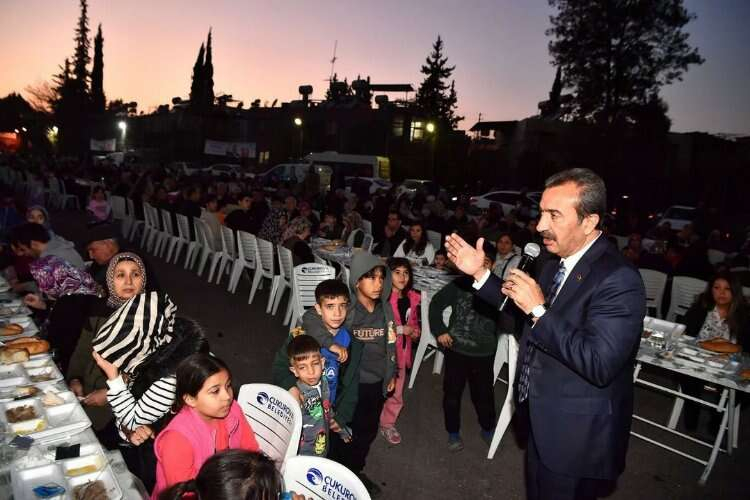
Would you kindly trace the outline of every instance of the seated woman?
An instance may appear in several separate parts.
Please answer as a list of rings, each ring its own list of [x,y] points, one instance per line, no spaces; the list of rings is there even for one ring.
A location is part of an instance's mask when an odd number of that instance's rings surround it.
[[[743,351],[750,349],[750,318],[747,304],[738,278],[727,272],[719,272],[708,284],[706,291],[700,296],[683,317],[683,322],[686,326],[685,334],[703,340],[714,340],[742,345]],[[701,406],[686,400],[684,409],[685,425],[688,430],[696,430]],[[684,393],[698,397],[701,394],[704,382],[691,377],[681,376],[679,381]],[[719,414],[712,412],[714,419],[713,424],[718,425]]]
[[[42,205],[35,205],[28,208],[26,212],[26,221],[30,223],[34,223],[42,225],[48,232],[51,239],[56,237],[56,235],[52,229],[48,211]]]
[[[513,234],[509,232],[502,232],[499,236],[496,241],[497,257],[492,272],[504,280],[510,270],[518,267],[522,256],[516,251],[514,243],[515,243]]]
[[[65,373],[84,324],[92,307],[98,299],[104,295],[103,291],[90,274],[77,268],[56,255],[47,255],[30,262],[30,272],[36,283],[40,294],[27,294],[24,298],[24,303],[34,309],[49,311],[46,327],[48,340],[56,352],[56,360],[62,372]],[[48,300],[42,299],[42,294],[46,296]]]
[[[409,230],[409,235],[399,246],[394,253],[394,257],[405,257],[414,262],[424,265],[431,265],[434,259],[435,254],[435,250],[428,238],[422,222],[417,220],[411,226]]]
[[[208,344],[201,328],[192,320],[176,317],[177,308],[167,295],[156,292],[147,292],[135,296],[119,307],[99,329],[92,342],[94,359],[107,378],[107,399],[113,411],[122,442],[121,451],[130,471],[140,478],[150,492],[155,484],[156,459],[154,454],[152,437],[161,429],[175,399],[176,383],[175,372],[180,361],[197,352],[208,352]]]
[[[305,217],[299,216],[290,221],[285,231],[282,246],[289,249],[292,253],[294,266],[306,263],[314,262],[314,256],[312,250],[307,242],[311,233],[311,224]]]
[[[363,244],[365,232],[362,229],[362,216],[356,211],[353,210],[346,213],[343,218],[344,229],[342,233],[342,239],[347,242],[348,245],[352,247],[361,248]]]
[[[106,194],[103,187],[97,185],[92,191],[89,203],[87,206],[87,210],[93,219],[92,222],[97,223],[108,221],[111,215],[111,207],[109,202],[106,198]]]
[[[108,290],[108,299],[100,299],[92,306],[90,315],[83,328],[68,368],[67,379],[71,390],[79,397],[88,417],[92,422],[92,427],[100,442],[109,449],[115,449],[119,441],[112,411],[107,401],[107,379],[92,357],[92,342],[95,334],[116,309],[135,296],[143,292],[146,286],[146,274],[144,264],[138,256],[132,253],[124,252],[115,255],[110,261],[107,271],[106,279]]]

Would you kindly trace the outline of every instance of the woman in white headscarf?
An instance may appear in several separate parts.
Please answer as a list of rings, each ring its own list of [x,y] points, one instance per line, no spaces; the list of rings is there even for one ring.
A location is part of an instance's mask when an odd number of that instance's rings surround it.
[[[99,329],[92,343],[94,359],[107,377],[107,400],[112,408],[120,435],[137,449],[122,448],[123,454],[130,470],[140,478],[149,490],[154,487],[156,460],[154,455],[152,438],[164,424],[175,398],[176,382],[175,376],[176,368],[181,360],[196,352],[208,352],[208,344],[200,327],[189,319],[175,317],[177,307],[165,293],[147,292],[135,296],[120,306]]]

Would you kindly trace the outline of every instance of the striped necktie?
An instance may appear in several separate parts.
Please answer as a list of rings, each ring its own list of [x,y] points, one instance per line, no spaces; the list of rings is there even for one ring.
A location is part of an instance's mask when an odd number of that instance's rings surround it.
[[[530,363],[532,355],[535,349],[535,345],[531,342],[527,342],[525,353],[521,367],[517,388],[518,392],[518,402],[523,403],[528,397],[530,381],[529,373],[530,371]],[[562,260],[545,297],[547,304],[551,304],[555,299],[565,276],[566,269]]]

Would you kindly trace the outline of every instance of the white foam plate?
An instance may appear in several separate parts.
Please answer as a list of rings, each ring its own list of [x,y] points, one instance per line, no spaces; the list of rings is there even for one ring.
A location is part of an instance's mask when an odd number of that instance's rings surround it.
[[[68,500],[72,499],[72,492],[64,475],[62,466],[56,463],[52,463],[44,466],[31,468],[23,470],[13,470],[11,479],[14,498],[16,500],[39,500],[32,490],[36,487],[54,483],[59,485],[66,489],[65,495],[54,497],[52,499],[63,499]]]

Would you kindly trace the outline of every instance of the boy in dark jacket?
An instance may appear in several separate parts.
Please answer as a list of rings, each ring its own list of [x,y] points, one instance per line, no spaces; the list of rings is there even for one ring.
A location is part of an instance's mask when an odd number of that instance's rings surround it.
[[[379,418],[386,396],[395,387],[395,347],[396,335],[392,310],[388,302],[391,286],[390,271],[379,258],[365,252],[359,252],[352,259],[349,287],[356,298],[350,305],[344,325],[352,336],[348,359],[340,374],[335,405],[336,414],[335,421],[350,427],[352,432],[352,442],[346,443],[335,434],[331,435],[329,457],[344,465],[357,474],[374,497],[380,493],[379,487],[362,473],[371,444],[378,432]],[[287,341],[275,358],[273,370],[274,383],[288,390],[299,399],[299,394],[295,386],[296,380],[289,371],[286,350]],[[320,322],[320,316],[314,311],[308,311],[303,317],[303,329],[310,330],[310,322]]]
[[[480,425],[483,439],[489,443],[495,424],[496,416],[493,387],[493,362],[497,344],[498,311],[494,307],[478,298],[472,288],[473,279],[469,276],[463,276],[448,284],[433,296],[429,308],[430,329],[435,335],[438,342],[445,350],[445,369],[443,387],[443,406],[446,429],[449,435],[448,449],[453,452],[463,450],[463,443],[460,436],[460,409],[462,394],[467,381]],[[493,246],[485,244],[485,267],[491,271],[494,264],[495,252]],[[449,306],[453,308],[448,325],[443,320],[443,312]]]

